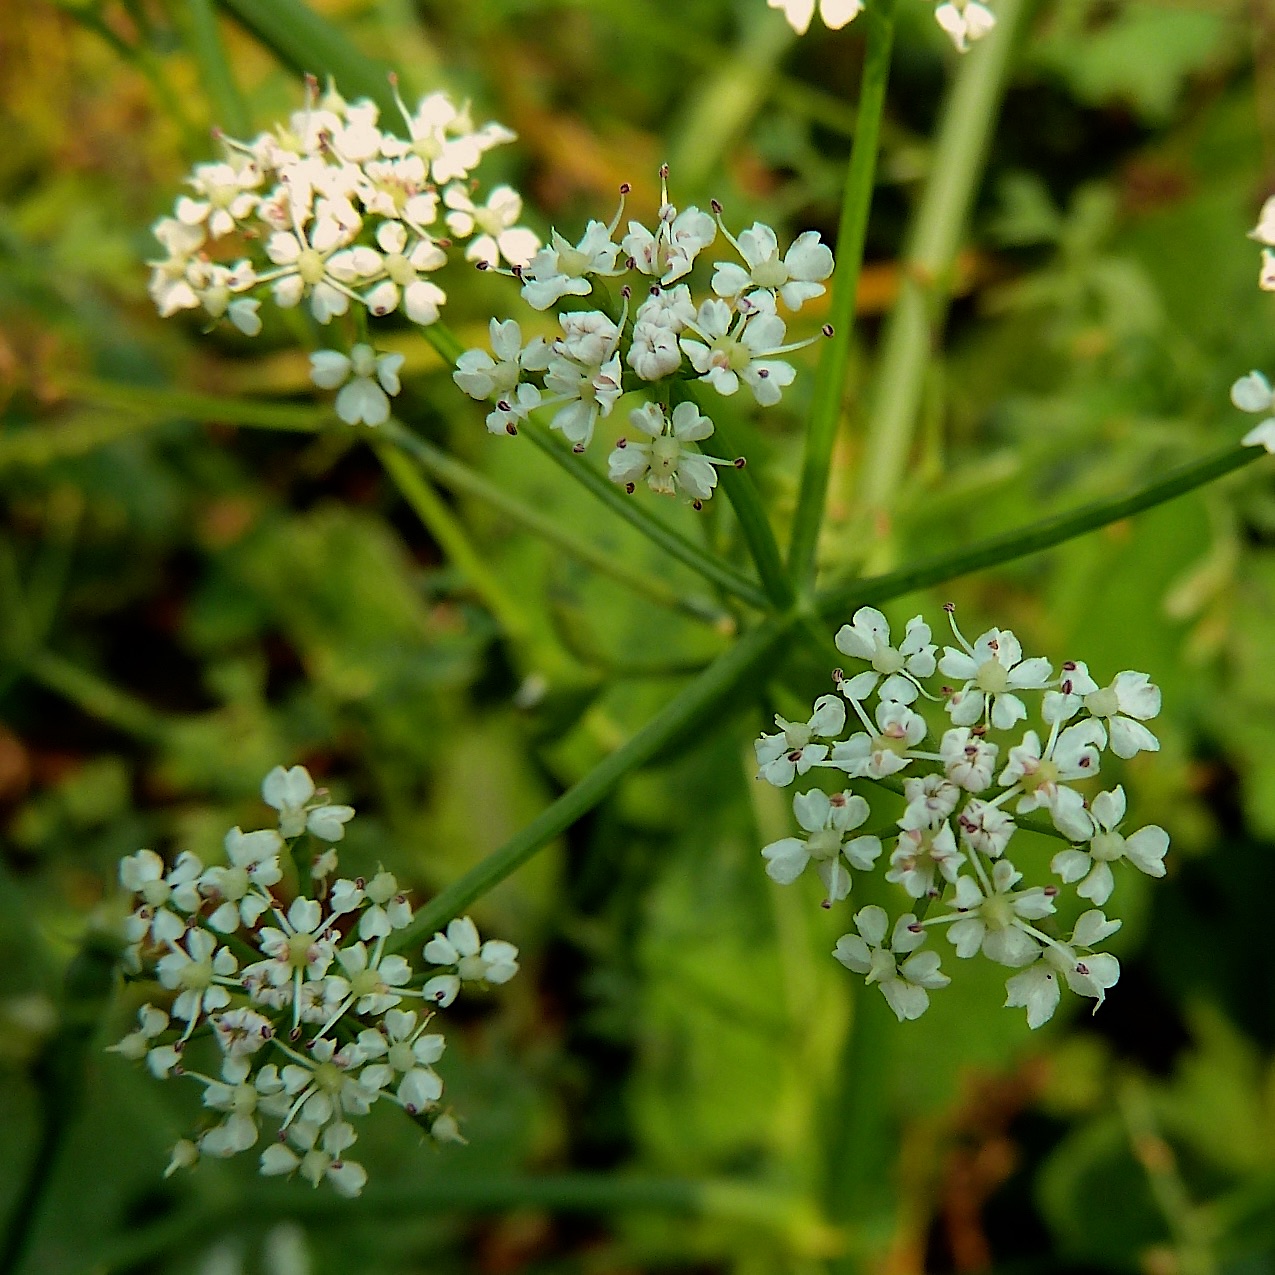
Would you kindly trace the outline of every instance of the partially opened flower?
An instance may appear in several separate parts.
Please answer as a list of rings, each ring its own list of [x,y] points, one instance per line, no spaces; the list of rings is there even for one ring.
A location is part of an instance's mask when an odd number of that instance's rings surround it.
[[[377,354],[370,346],[361,343],[355,345],[348,356],[334,350],[320,350],[311,355],[311,378],[320,388],[333,389],[341,387],[335,402],[335,409],[339,418],[352,425],[362,422],[372,426],[383,425],[390,415],[389,396],[398,394],[401,387],[398,374],[405,357],[397,353]]]

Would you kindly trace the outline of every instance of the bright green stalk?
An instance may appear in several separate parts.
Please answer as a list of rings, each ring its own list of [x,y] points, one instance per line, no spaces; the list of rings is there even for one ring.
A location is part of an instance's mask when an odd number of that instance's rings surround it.
[[[999,0],[996,28],[964,57],[943,110],[931,168],[902,265],[900,291],[887,323],[873,396],[859,493],[865,520],[890,509],[901,481],[912,444],[937,329],[942,320],[957,252],[962,241],[972,201],[979,184],[1016,38],[1034,0]]]
[[[382,126],[393,129],[401,118],[389,82],[389,66],[364,54],[355,47],[348,34],[317,13],[301,0],[218,0],[220,6],[228,11],[282,61],[299,73],[332,77],[339,91],[347,98],[367,97],[376,102],[382,114]]]
[[[854,608],[895,598],[987,567],[996,566],[1054,546],[1166,502],[1267,455],[1260,448],[1232,448],[1175,469],[1166,476],[1130,494],[1105,501],[1094,502],[955,551],[926,559],[896,572],[841,583],[821,592],[815,601],[819,614],[830,619],[849,614]]]
[[[516,642],[526,638],[530,628],[527,619],[488,567],[451,511],[412,461],[388,442],[374,447],[379,459],[404,498],[451,562],[463,575],[489,610],[507,639]]]
[[[204,86],[212,105],[216,121],[227,133],[238,138],[245,138],[251,133],[251,119],[228,60],[217,21],[213,0],[185,0],[190,42]]]
[[[792,621],[786,617],[770,617],[741,638],[616,751],[609,755],[528,825],[441,892],[419,911],[411,926],[394,934],[388,945],[394,951],[413,946],[475,902],[602,801],[628,773],[651,761],[669,742],[707,717],[709,713],[767,661],[788,633]]]
[[[874,188],[881,122],[883,117],[895,23],[895,0],[874,0],[865,13],[868,32],[855,135],[847,172],[837,239],[837,267],[833,282],[829,318],[835,333],[825,345],[814,389],[800,487],[788,557],[790,577],[800,587],[813,580],[818,539],[824,515],[831,462],[843,402],[858,284]]]

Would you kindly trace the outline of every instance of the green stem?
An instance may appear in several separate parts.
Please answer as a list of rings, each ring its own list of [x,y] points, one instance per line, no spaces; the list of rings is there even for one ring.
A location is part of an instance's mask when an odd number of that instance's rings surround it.
[[[419,464],[438,482],[455,492],[476,498],[538,537],[600,573],[606,575],[658,605],[675,610],[701,621],[720,626],[731,623],[730,617],[710,600],[683,596],[662,580],[646,573],[605,552],[553,519],[505,492],[480,474],[458,461],[394,420],[381,427],[381,434]]]
[[[890,508],[904,473],[926,381],[926,368],[933,356],[935,335],[942,322],[953,268],[983,167],[1018,32],[1033,0],[999,0],[996,28],[963,59],[943,111],[933,161],[904,259],[900,292],[887,322],[873,397],[860,489],[864,517],[871,518]]]
[[[114,726],[129,734],[151,742],[159,742],[168,737],[172,727],[165,717],[144,703],[93,674],[50,652],[44,651],[31,654],[22,661],[23,668],[33,679],[75,705],[88,715]]]
[[[816,380],[788,558],[790,575],[800,588],[813,580],[819,534],[823,519],[833,451],[843,404],[857,293],[873,193],[895,25],[895,0],[876,0],[865,12],[868,31],[855,134],[848,167],[836,243],[837,259],[829,315],[835,333],[825,346]]]
[[[667,744],[702,719],[769,658],[787,634],[793,621],[787,617],[771,617],[745,635],[663,708],[648,723],[518,833],[432,899],[418,913],[411,926],[395,934],[388,946],[395,951],[413,946],[467,908],[601,802],[629,772],[651,761]]]
[[[408,456],[388,442],[374,445],[375,452],[402,495],[450,561],[465,577],[491,613],[507,639],[513,642],[525,640],[531,630],[528,621],[490,570],[451,511]]]
[[[205,89],[211,101],[217,123],[235,138],[247,138],[251,131],[251,120],[244,100],[240,92],[226,53],[212,0],[185,0],[189,39]]]
[[[1163,478],[1128,495],[1092,503],[946,554],[938,555],[893,573],[843,582],[821,592],[816,599],[817,611],[827,619],[846,614],[858,606],[878,603],[991,566],[999,565],[1062,543],[1171,500],[1267,455],[1259,448],[1232,448],[1173,470]]]
[[[150,424],[181,417],[211,422],[296,432],[313,432],[335,417],[329,408],[271,403],[157,387],[149,387],[78,377],[65,383],[67,392],[77,400],[111,407],[141,416]],[[5,453],[0,449],[0,465]]]

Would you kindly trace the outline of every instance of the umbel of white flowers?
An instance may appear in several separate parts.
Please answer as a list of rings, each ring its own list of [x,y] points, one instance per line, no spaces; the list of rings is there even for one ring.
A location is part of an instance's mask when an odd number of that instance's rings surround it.
[[[278,828],[226,833],[224,862],[206,866],[191,852],[181,853],[171,867],[145,848],[120,861],[120,881],[133,900],[126,926],[125,967],[132,980],[151,984],[134,1030],[109,1049],[145,1066],[157,1080],[184,1077],[201,1085],[207,1116],[200,1130],[176,1144],[165,1176],[208,1157],[225,1158],[257,1147],[270,1128],[258,1161],[262,1175],[300,1175],[316,1186],[324,1180],[345,1196],[360,1194],[368,1174],[346,1154],[357,1138],[354,1122],[382,1100],[412,1114],[440,1142],[463,1142],[455,1117],[442,1106],[443,1082],[433,1067],[446,1048],[434,1019],[466,986],[504,984],[518,971],[517,948],[499,939],[483,942],[469,917],[455,919],[423,947],[427,972],[387,949],[387,940],[412,922],[412,906],[391,873],[382,870],[369,879],[339,877],[336,847],[355,810],[328,801],[302,766],[277,767],[263,780],[263,797],[278,813]],[[284,887],[304,860],[308,866],[309,892]]]
[[[224,155],[217,161],[195,165],[171,215],[160,218],[152,229],[164,253],[151,264],[150,294],[162,316],[200,310],[212,324],[228,321],[247,337],[260,333],[263,300],[287,310],[305,303],[322,326],[346,315],[375,318],[401,314],[417,326],[435,323],[447,294],[432,280],[455,245],[464,244],[464,259],[493,266],[527,264],[540,246],[538,236],[521,226],[522,196],[505,184],[482,196],[473,174],[489,149],[515,140],[515,134],[497,122],[476,126],[468,111],[440,92],[423,97],[413,112],[399,99],[398,131],[381,129],[377,104],[367,100],[348,102],[330,85],[321,96],[313,76],[306,78],[306,106],[277,127],[247,142],[216,134]],[[329,389],[345,384],[335,406],[339,416],[351,423],[380,424],[388,414],[387,395],[398,393],[398,355],[377,357],[368,345],[354,345],[348,356],[337,350],[321,351],[314,368],[315,383]],[[347,367],[338,375],[336,359],[346,359]]]
[[[521,326],[514,320],[490,321],[490,350],[470,349],[459,358],[453,380],[468,396],[495,403],[486,424],[494,435],[513,435],[534,410],[552,411],[550,423],[581,453],[589,446],[599,421],[609,416],[625,393],[638,392],[651,396],[628,413],[633,434],[619,439],[608,459],[609,478],[632,493],[641,481],[658,494],[677,495],[697,508],[712,496],[718,480],[716,467],[743,463],[707,455],[698,449],[715,431],[693,397],[696,384],[728,397],[745,388],[760,407],[775,406],[797,373],[783,357],[819,338],[789,343],[779,306],[791,312],[824,293],[835,262],[815,231],[806,231],[783,253],[774,230],[758,221],[735,237],[727,229],[715,200],[711,213],[669,203],[666,165],[661,170],[661,203],[653,228],[631,219],[617,241],[629,184],[622,185],[619,208],[609,222],[590,221],[577,244],[557,233],[525,264],[507,271],[520,281],[522,297],[534,311],[555,311],[559,331],[550,339],[536,335],[524,344]],[[714,260],[710,295],[696,298],[688,280],[699,257],[716,242],[719,231],[739,260]]]
[[[1052,1018],[1063,986],[1100,1004],[1120,975],[1119,961],[1098,947],[1121,926],[1103,912],[1121,870],[1162,877],[1170,838],[1158,825],[1125,831],[1126,796],[1121,785],[1088,796],[1106,751],[1124,759],[1160,748],[1145,723],[1160,712],[1161,694],[1144,673],[1125,671],[1100,686],[1083,662],[1066,662],[1057,674],[1043,657],[1026,658],[1012,631],[992,628],[970,644],[947,607],[956,644],[939,651],[922,616],[911,619],[897,646],[883,614],[865,606],[835,635],[838,649],[862,668],[852,676],[834,671],[835,694],[820,696],[805,722],[776,718],[777,733],[763,734],[755,743],[759,778],[781,788],[814,771],[838,771],[853,780],[903,782],[903,814],[877,820],[862,792],[812,789],[795,794],[792,807],[801,832],[764,847],[767,875],[780,884],[792,883],[812,864],[824,885],[826,908],[850,896],[855,875],[885,867],[884,876],[909,902],[894,920],[878,905],[861,908],[833,952],[838,961],[877,985],[900,1020],[917,1018],[929,1007],[929,994],[950,984],[929,937],[944,931],[958,960],[980,956],[1015,971],[1007,980],[1007,1006],[1024,1007],[1032,1029]],[[1051,880],[1031,885],[1007,855],[1019,817],[1041,811],[1064,846],[1050,861]],[[1067,928],[1059,920],[1077,910],[1065,897],[1070,889],[1085,908]],[[872,796],[885,790],[870,783],[859,785]]]

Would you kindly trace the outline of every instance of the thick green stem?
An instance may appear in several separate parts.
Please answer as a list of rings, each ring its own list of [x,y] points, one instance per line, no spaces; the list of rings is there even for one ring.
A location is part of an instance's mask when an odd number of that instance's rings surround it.
[[[1167,476],[1126,496],[1092,503],[950,553],[938,555],[893,573],[843,582],[819,593],[816,603],[819,614],[829,619],[849,614],[854,607],[881,602],[988,567],[999,565],[1062,543],[1175,498],[1267,455],[1259,448],[1232,448],[1171,471]]]
[[[741,638],[643,727],[523,829],[440,893],[420,910],[411,926],[395,934],[388,946],[396,951],[413,946],[472,904],[601,802],[627,774],[650,761],[671,741],[705,717],[709,712],[768,660],[790,629],[792,622],[788,617],[771,617]]]
[[[963,238],[971,204],[979,184],[1017,36],[1034,0],[999,0],[996,28],[963,59],[942,114],[932,165],[905,254],[900,291],[887,323],[873,395],[860,489],[863,513],[871,520],[882,516],[890,510],[906,467],[936,336],[943,319],[957,252]]]
[[[865,11],[868,33],[855,134],[847,172],[836,245],[837,259],[829,315],[835,334],[825,345],[814,390],[797,507],[794,518],[788,559],[791,578],[800,588],[813,579],[819,534],[823,519],[833,451],[842,410],[859,278],[874,188],[881,124],[884,110],[894,32],[896,0],[877,0]]]

